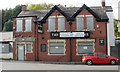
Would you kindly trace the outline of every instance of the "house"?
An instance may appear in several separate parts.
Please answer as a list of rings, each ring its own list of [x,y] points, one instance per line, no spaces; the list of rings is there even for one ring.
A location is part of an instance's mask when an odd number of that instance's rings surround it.
[[[13,59],[13,54],[12,50],[13,46],[13,32],[0,32],[0,59]]]
[[[108,28],[110,27],[112,28],[113,24],[113,20],[112,14],[113,16],[113,11],[111,6],[105,6],[105,1],[103,0],[102,5],[102,6],[89,7],[84,4],[82,7],[65,7],[60,5],[56,5],[53,7],[48,9],[34,10],[26,10],[26,6],[24,5],[22,6],[22,10],[20,14],[16,17],[14,17],[13,24],[13,32],[15,41],[13,43],[13,59],[18,60],[25,60],[36,61],[34,60],[41,61],[81,61],[82,55],[84,55],[87,53],[100,52],[110,55],[110,45],[112,45],[113,44],[114,46],[114,38],[112,29],[110,29]],[[110,41],[113,41],[112,44],[111,43]]]

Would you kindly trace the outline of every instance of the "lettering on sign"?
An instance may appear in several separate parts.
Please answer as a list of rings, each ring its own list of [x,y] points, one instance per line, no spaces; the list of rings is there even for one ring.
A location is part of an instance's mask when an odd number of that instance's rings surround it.
[[[84,37],[85,33],[84,35],[84,32],[60,32],[60,37]]]

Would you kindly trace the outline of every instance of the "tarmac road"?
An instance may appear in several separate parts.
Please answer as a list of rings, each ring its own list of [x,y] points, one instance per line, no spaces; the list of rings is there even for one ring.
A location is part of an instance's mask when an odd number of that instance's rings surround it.
[[[5,61],[7,62],[1,62],[0,63],[2,63],[2,70],[118,70],[118,65],[90,65],[90,66],[83,64],[47,64],[36,62],[28,62],[14,61],[7,61],[9,62]]]

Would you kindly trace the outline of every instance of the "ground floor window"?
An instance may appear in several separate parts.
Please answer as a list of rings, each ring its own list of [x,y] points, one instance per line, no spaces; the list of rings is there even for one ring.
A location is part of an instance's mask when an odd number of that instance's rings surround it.
[[[85,40],[81,41],[80,40],[78,41],[77,42],[77,54],[82,54],[93,53],[94,51],[94,41],[93,40],[85,41],[87,40],[83,41]]]
[[[49,50],[49,54],[65,54],[65,41],[61,41],[57,40],[59,41],[51,40],[53,41],[49,41],[49,47],[48,45]]]
[[[26,52],[32,52],[32,44],[26,44]]]
[[[6,43],[0,43],[0,53],[7,53],[12,52],[12,47],[10,43],[8,42],[4,42]]]

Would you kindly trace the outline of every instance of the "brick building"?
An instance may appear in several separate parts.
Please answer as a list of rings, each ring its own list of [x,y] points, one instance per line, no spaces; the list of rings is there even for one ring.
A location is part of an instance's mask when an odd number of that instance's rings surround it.
[[[19,60],[27,60],[50,61],[81,61],[82,54],[83,55],[87,53],[97,52],[101,52],[107,54],[108,54],[107,35],[107,24],[109,20],[109,19],[106,13],[108,10],[109,12],[112,10],[111,6],[105,6],[105,4],[103,1],[102,6],[93,7],[89,7],[84,4],[82,7],[64,7],[60,5],[56,5],[53,7],[49,9],[33,10],[26,10],[26,6],[25,5],[22,7],[22,11],[18,16],[14,18],[13,30],[14,34],[14,40],[15,38],[13,45],[13,58]]]

